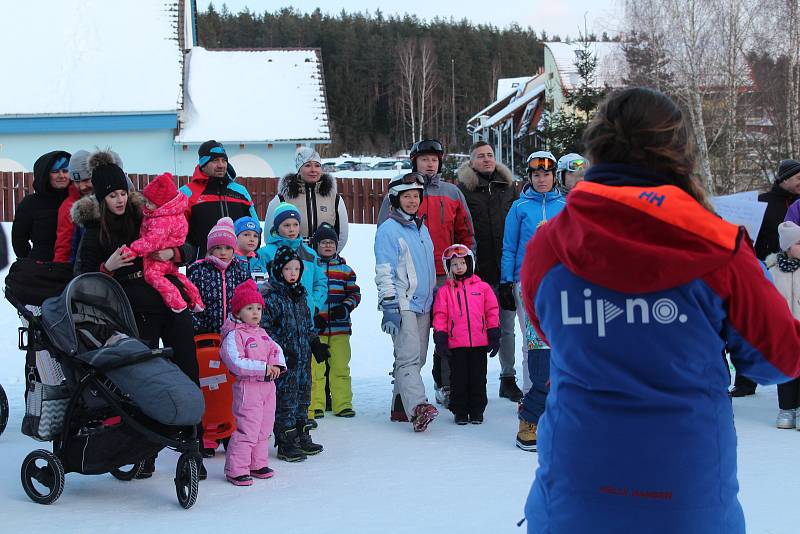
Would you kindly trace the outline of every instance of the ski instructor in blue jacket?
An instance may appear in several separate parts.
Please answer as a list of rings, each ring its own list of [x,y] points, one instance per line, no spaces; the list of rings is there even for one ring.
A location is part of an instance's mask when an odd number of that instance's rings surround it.
[[[570,201],[560,215],[538,230],[528,246],[520,276],[524,303],[534,328],[551,346],[551,388],[538,429],[539,464],[525,510],[529,533],[745,533],[744,515],[738,497],[736,442],[732,406],[727,394],[730,377],[724,353],[727,348],[739,371],[763,384],[784,382],[800,374],[800,325],[766,276],[743,229],[721,220],[709,209],[702,190],[691,177],[695,161],[690,129],[680,109],[666,96],[651,89],[631,88],[612,94],[603,103],[583,136],[592,168],[570,194]]]

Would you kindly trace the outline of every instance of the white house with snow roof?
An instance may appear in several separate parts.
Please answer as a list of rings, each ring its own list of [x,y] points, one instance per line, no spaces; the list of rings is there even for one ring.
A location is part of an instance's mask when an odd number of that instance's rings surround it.
[[[48,1],[48,20],[60,21],[43,34],[41,2],[18,3],[14,10],[14,24],[6,25],[0,35],[0,49],[19,51],[3,57],[4,72],[14,74],[0,85],[0,170],[30,170],[38,156],[55,148],[70,151],[109,147],[121,154],[126,172],[191,174],[197,161],[197,147],[210,138],[222,142],[239,176],[276,176],[293,170],[296,146],[330,143],[330,133],[321,56],[317,49],[206,50],[196,46],[195,0],[83,0],[79,3]]]

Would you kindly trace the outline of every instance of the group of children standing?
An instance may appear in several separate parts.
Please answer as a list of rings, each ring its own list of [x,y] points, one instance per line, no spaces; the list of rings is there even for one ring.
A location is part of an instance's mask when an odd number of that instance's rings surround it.
[[[200,302],[193,305],[194,334],[221,333],[220,358],[236,378],[233,388],[233,411],[237,427],[227,446],[225,473],[227,480],[237,486],[250,486],[254,478],[270,478],[274,473],[268,464],[268,437],[274,433],[278,458],[295,463],[323,451],[323,446],[312,441],[309,430],[316,426],[313,416],[324,417],[326,401],[326,361],[330,362],[331,394],[335,416],[354,417],[349,371],[351,322],[350,314],[360,303],[360,292],[354,272],[337,253],[338,235],[330,224],[321,225],[311,240],[312,248],[300,236],[301,215],[292,204],[280,203],[275,210],[264,246],[259,248],[261,232],[259,221],[249,216],[234,221],[227,217],[220,218],[208,235],[206,256],[190,265],[182,282],[187,295],[199,294]],[[205,457],[213,456],[218,443],[205,441],[203,451]],[[162,292],[166,302],[170,294]]]

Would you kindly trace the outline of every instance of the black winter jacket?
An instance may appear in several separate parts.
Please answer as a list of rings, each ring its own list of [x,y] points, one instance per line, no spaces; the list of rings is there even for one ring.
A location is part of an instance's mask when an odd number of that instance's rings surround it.
[[[780,251],[778,231],[777,228],[780,223],[783,222],[787,212],[792,203],[800,197],[789,192],[776,183],[771,190],[758,196],[758,200],[762,202],[766,202],[767,206],[759,233],[754,246],[756,255],[760,260],[764,261],[769,254],[775,253]]]
[[[495,171],[489,176],[479,174],[465,162],[458,170],[458,185],[466,200],[472,219],[477,246],[476,272],[487,284],[496,285],[500,280],[500,262],[502,255],[503,239],[505,220],[513,202],[519,197],[513,184],[513,175],[506,165],[497,162]]]
[[[65,157],[70,158],[70,153],[63,151],[52,151],[38,158],[34,165],[34,178],[33,185],[34,193],[26,195],[16,208],[15,216],[12,227],[12,246],[17,258],[29,257],[39,261],[53,261],[57,229],[58,208],[67,196],[68,188],[56,191],[51,188],[49,182],[49,172],[53,164],[58,158]]]

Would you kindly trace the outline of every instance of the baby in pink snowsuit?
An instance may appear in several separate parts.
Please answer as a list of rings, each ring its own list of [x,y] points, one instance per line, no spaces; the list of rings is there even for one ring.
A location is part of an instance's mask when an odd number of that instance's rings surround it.
[[[179,247],[185,243],[188,231],[188,222],[185,215],[189,199],[178,191],[169,172],[158,176],[143,189],[142,193],[146,200],[140,230],[140,237],[130,245],[130,249],[138,256],[143,257],[144,266],[143,273],[144,280],[158,291],[167,306],[178,314],[188,307],[178,288],[164,277],[169,274],[175,276],[182,285],[190,301],[193,311],[199,312],[204,309],[203,302],[198,289],[186,276],[179,272],[177,266],[171,261],[163,261],[152,258],[152,254],[160,250]]]
[[[249,279],[235,288],[231,303],[233,317],[226,320],[222,329],[221,359],[236,378],[233,388],[233,409],[237,427],[228,444],[225,468],[225,474],[228,481],[237,486],[250,486],[253,477],[265,479],[273,476],[273,470],[268,467],[268,439],[272,432],[275,420],[276,398],[276,389],[274,381],[287,367],[282,350],[259,325],[261,319],[264,301],[254,281]]]

